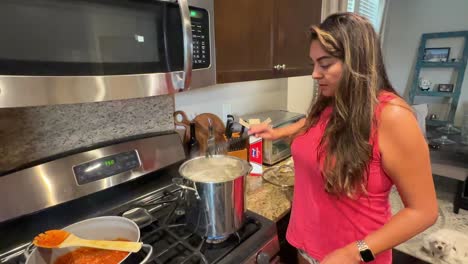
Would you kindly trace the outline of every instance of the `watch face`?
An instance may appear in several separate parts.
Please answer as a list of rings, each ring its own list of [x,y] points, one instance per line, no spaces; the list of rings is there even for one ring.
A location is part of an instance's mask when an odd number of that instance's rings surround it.
[[[366,249],[362,251],[360,251],[361,257],[364,262],[369,262],[374,260],[374,257],[370,249]]]

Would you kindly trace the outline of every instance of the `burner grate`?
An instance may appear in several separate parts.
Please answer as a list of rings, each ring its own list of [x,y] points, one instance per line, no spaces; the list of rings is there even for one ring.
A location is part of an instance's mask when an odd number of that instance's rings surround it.
[[[174,226],[169,226],[169,228],[171,231],[172,232],[179,237],[184,239],[194,234],[193,230],[192,230],[186,225],[176,225]]]
[[[185,240],[189,245],[195,248],[197,248],[201,247],[201,246],[204,241],[201,237],[196,234],[192,234],[186,239]]]
[[[193,252],[181,243],[177,243],[176,245],[170,248],[162,254],[157,257],[158,262],[164,264],[178,264],[182,263],[193,254]]]
[[[144,242],[153,246],[154,253],[157,254],[161,254],[161,252],[163,252],[167,251],[167,250],[178,242],[178,239],[165,230],[161,229],[153,233],[149,234],[148,234],[147,238],[143,238]]]
[[[205,263],[202,258],[198,255],[194,255],[192,256],[184,262],[182,263],[187,264],[201,264]]]
[[[144,227],[145,228],[140,229],[141,235],[143,237],[145,237],[151,234],[160,229],[160,226],[159,226],[154,222],[148,226]]]

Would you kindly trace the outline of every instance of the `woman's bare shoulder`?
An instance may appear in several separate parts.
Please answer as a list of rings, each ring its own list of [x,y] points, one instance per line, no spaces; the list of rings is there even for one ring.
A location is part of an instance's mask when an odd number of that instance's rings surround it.
[[[413,140],[422,136],[415,114],[412,107],[406,103],[404,99],[398,97],[389,101],[386,105],[382,110],[380,117],[379,127],[380,133],[382,133],[387,137],[395,141],[397,137],[403,136],[407,139]]]
[[[399,97],[396,97],[388,102],[382,110],[381,117],[382,122],[395,122],[402,121],[402,119],[405,119],[409,118],[413,119],[414,117],[414,112],[411,106],[403,99]]]

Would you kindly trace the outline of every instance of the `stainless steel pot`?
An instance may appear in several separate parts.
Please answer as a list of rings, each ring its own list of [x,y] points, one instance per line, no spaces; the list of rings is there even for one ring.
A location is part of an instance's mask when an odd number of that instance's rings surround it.
[[[201,207],[197,210],[204,212],[205,216],[206,231],[205,235],[209,241],[221,241],[237,231],[241,227],[244,222],[245,204],[245,187],[246,177],[250,172],[252,168],[250,164],[246,161],[235,157],[222,155],[216,155],[209,157],[197,157],[183,163],[178,171],[184,178],[184,182],[180,181],[175,181],[180,187],[194,191]]]
[[[137,225],[132,221],[123,217],[115,216],[106,216],[102,217],[91,218],[71,225],[62,229],[85,239],[112,240],[121,238],[136,242],[140,240],[140,231]],[[35,248],[33,249],[32,243],[25,251],[26,259],[26,264],[52,264],[56,261],[58,257],[77,249],[73,247],[57,249]],[[143,244],[143,248],[147,248],[147,256],[139,263],[142,264],[147,263],[152,254],[153,250],[152,245]],[[120,262],[121,264],[128,256]]]

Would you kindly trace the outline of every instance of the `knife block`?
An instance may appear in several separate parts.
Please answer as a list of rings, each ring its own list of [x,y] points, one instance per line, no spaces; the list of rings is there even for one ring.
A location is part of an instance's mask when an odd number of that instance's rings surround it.
[[[243,149],[232,151],[227,152],[227,155],[237,157],[243,160],[249,161],[248,160],[248,152],[246,148]]]

